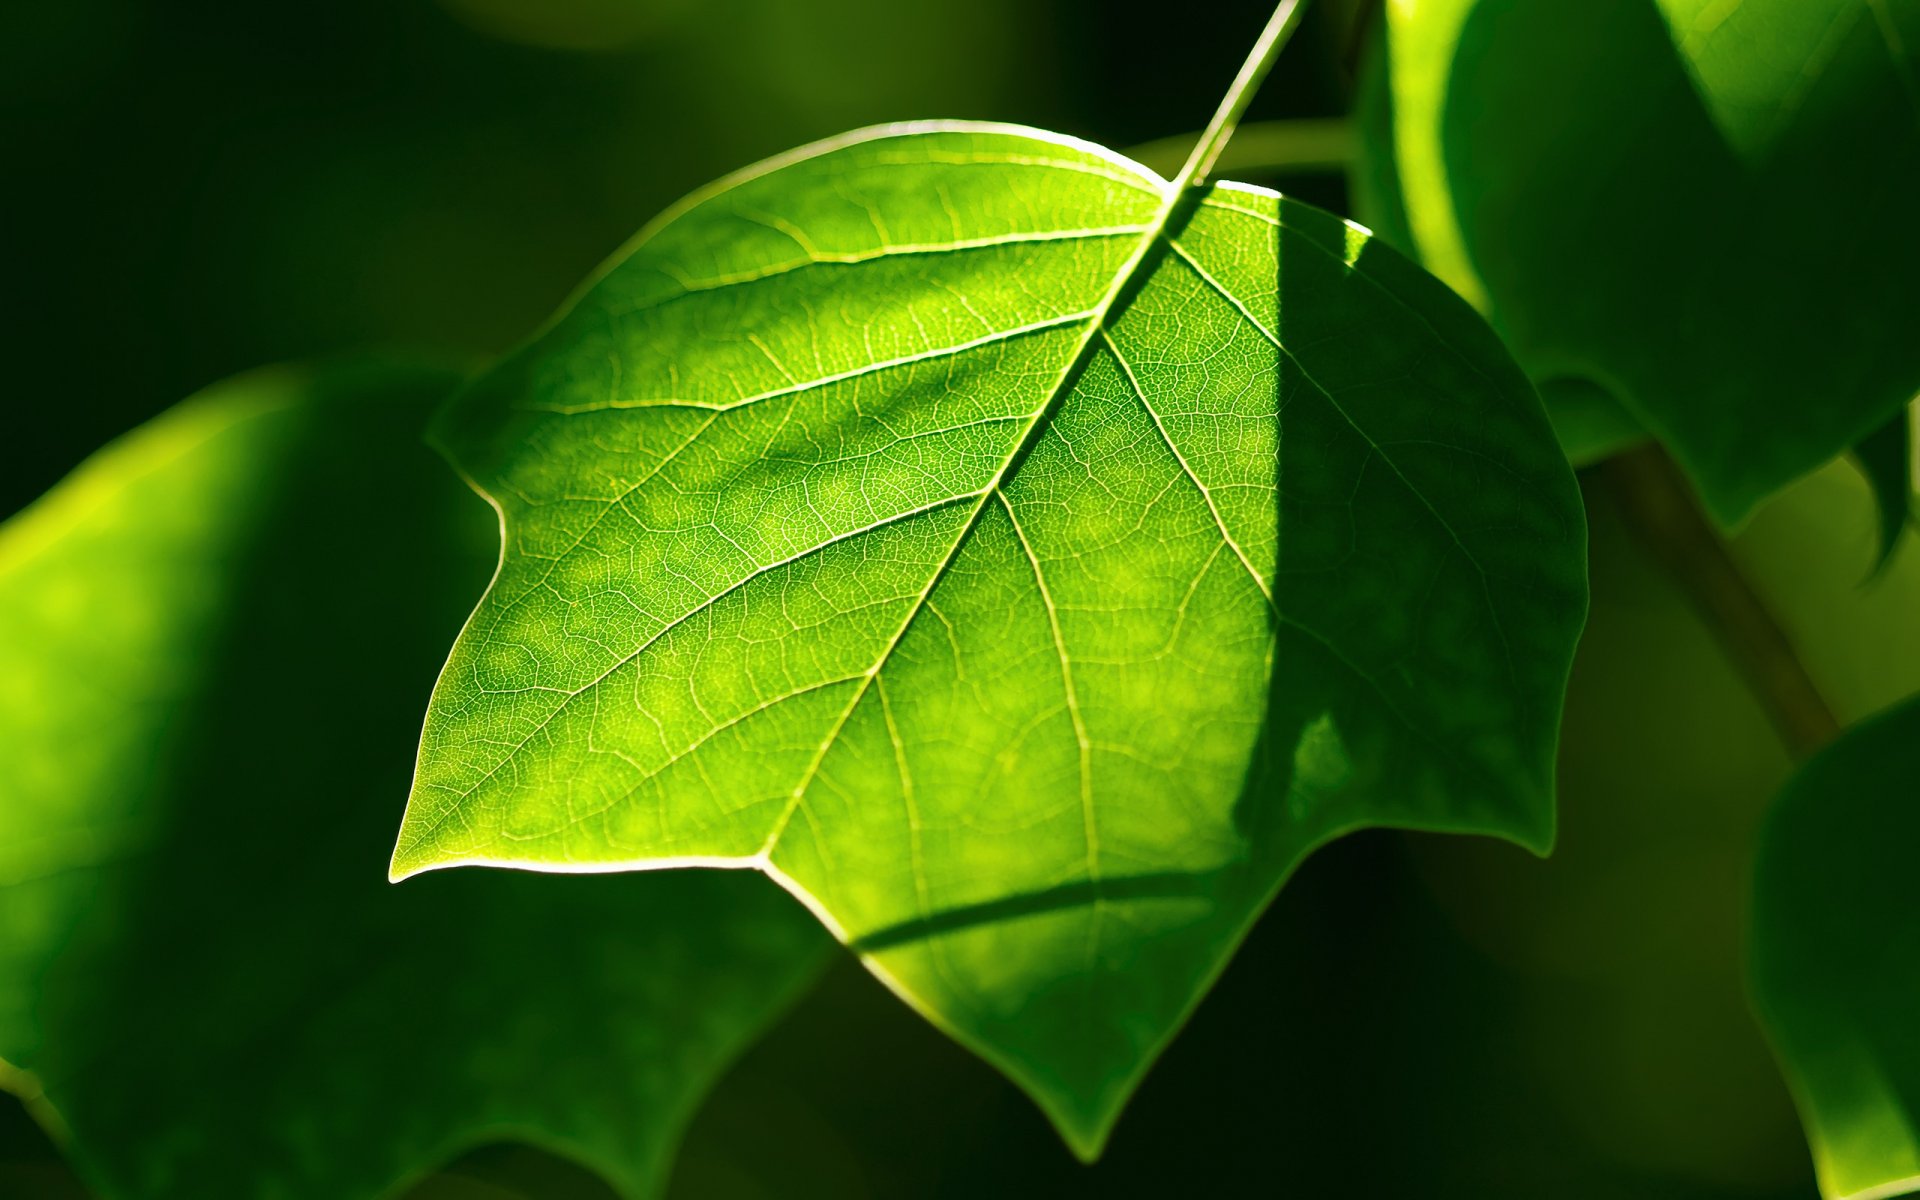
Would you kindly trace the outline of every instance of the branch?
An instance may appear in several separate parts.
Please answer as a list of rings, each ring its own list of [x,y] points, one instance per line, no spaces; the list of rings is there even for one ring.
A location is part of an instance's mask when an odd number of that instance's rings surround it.
[[[1196,142],[1179,175],[1174,178],[1173,194],[1178,194],[1206,183],[1214,166],[1274,63],[1293,35],[1305,11],[1307,0],[1279,0],[1277,6],[1208,125]]]
[[[1629,529],[1682,587],[1689,601],[1715,635],[1793,756],[1803,759],[1839,735],[1840,724],[1814,684],[1786,634],[1701,511],[1686,480],[1667,453],[1656,444],[1647,444],[1613,456],[1599,468],[1618,501]]]

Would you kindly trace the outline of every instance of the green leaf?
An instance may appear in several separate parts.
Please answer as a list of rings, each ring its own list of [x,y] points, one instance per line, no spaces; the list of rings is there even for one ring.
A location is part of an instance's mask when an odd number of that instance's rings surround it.
[[[1920,1186],[1920,990],[1920,895],[1913,886],[1912,851],[1920,835],[1920,697],[1855,727],[1802,768],[1774,803],[1760,848],[1754,883],[1750,971],[1754,1000],[1797,1098],[1824,1196],[1832,1199],[1900,1196]]]
[[[1871,104],[1876,76],[1894,81],[1915,62],[1901,25],[1913,19],[1916,9],[1906,0],[1654,0],[1670,35],[1716,127],[1741,157],[1762,163],[1794,135],[1806,108],[1833,103],[1838,112],[1814,115],[1816,120],[1836,118],[1851,104]]]
[[[1376,40],[1362,68],[1355,122],[1358,138],[1374,152],[1354,155],[1348,165],[1349,188],[1357,218],[1388,245],[1418,258],[1418,244],[1412,232],[1394,154],[1385,150],[1392,140],[1392,92],[1386,85],[1384,54],[1380,52],[1381,38]],[[1584,377],[1550,377],[1537,381],[1542,401],[1570,463],[1577,468],[1590,466],[1645,439],[1646,431],[1607,387]]]
[[[384,1193],[472,1143],[507,1137],[536,1142],[593,1166],[631,1196],[653,1192],[693,1106],[728,1061],[808,979],[826,943],[806,916],[764,881],[708,873],[583,881],[482,874],[399,890],[383,882],[380,861],[417,733],[417,714],[446,642],[491,566],[492,521],[419,442],[418,429],[453,377],[425,368],[345,363],[317,374],[283,369],[244,377],[191,400],[98,455],[0,532],[0,970],[0,1071],[66,1143],[79,1170],[103,1196],[355,1198]]]
[[[472,863],[583,871],[682,864],[753,865],[783,881],[907,1001],[1024,1086],[1082,1155],[1096,1154],[1120,1106],[1286,875],[1317,843],[1367,825],[1490,833],[1544,852],[1553,836],[1551,768],[1562,690],[1585,605],[1583,518],[1573,482],[1533,393],[1482,323],[1439,284],[1350,225],[1261,189],[1225,183],[1182,204],[1146,169],[1084,142],[1006,126],[942,124],[855,133],[760,165],[695,195],[641,236],[546,332],[454,400],[437,436],[505,516],[503,566],[456,646],[433,699],[393,874]]]
[[[1879,541],[1875,564],[1876,573],[1884,569],[1914,513],[1913,461],[1915,452],[1911,406],[1903,407],[1896,416],[1853,447],[1853,458],[1873,491],[1879,520]]]
[[[1858,442],[1920,390],[1912,280],[1920,274],[1920,227],[1911,214],[1920,187],[1920,0],[1670,0],[1571,5],[1555,0],[1424,0],[1388,8],[1388,97],[1371,99],[1372,158],[1392,154],[1394,169],[1363,171],[1372,199],[1397,179],[1418,257],[1484,311],[1535,379],[1587,378],[1606,388],[1684,464],[1718,521],[1737,524],[1766,495]],[[1390,148],[1380,141],[1381,109],[1391,109]]]
[[[1603,387],[1583,378],[1544,379],[1539,386],[1542,399],[1559,440],[1573,467],[1589,466],[1645,440],[1645,431],[1613,394]]]

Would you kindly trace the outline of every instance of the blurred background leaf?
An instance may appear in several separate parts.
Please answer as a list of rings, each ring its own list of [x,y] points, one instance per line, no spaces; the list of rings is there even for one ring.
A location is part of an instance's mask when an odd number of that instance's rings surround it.
[[[1765,830],[1755,881],[1751,960],[1754,994],[1807,1122],[1822,1188],[1828,1197],[1885,1197],[1920,1188],[1920,1138],[1914,1123],[1920,1108],[1920,1034],[1914,1022],[1914,996],[1920,992],[1920,899],[1913,886],[1910,857],[1920,834],[1920,696],[1847,733],[1798,772],[1777,799]]]
[[[811,978],[830,944],[804,910],[759,876],[705,872],[559,879],[465,871],[399,890],[384,882],[384,851],[407,787],[423,703],[448,641],[493,562],[494,520],[418,440],[420,425],[457,376],[444,370],[362,363],[256,372],[202,394],[111,446],[0,531],[0,931],[0,1074],[104,1197],[307,1197],[344,1200],[383,1194],[473,1144],[518,1137],[591,1164],[631,1197],[656,1193],[682,1127],[717,1074]]]
[[[1723,526],[1737,526],[1763,497],[1818,467],[1894,417],[1920,386],[1911,279],[1920,269],[1920,228],[1911,217],[1920,177],[1920,102],[1914,54],[1920,47],[1920,0],[1627,0],[1579,6],[1548,0],[1427,0],[1390,6],[1384,63],[1369,89],[1363,222],[1377,223],[1482,308],[1536,380],[1586,379],[1605,390],[1688,470],[1706,507]]]

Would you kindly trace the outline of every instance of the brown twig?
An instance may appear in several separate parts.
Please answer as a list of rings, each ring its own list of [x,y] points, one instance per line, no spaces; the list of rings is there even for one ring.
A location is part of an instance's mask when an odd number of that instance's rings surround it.
[[[1841,726],[1804,667],[1789,638],[1704,515],[1679,468],[1659,445],[1650,443],[1613,456],[1601,468],[1631,531],[1674,578],[1722,645],[1793,756],[1802,759],[1837,737]]]

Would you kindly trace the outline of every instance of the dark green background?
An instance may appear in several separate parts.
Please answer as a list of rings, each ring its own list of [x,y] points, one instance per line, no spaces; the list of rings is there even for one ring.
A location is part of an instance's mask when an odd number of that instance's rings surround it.
[[[1121,147],[1200,127],[1268,11],[1262,1],[1133,9],[1095,0],[360,0],[278,5],[182,0],[39,0],[0,11],[0,153],[8,178],[0,261],[9,294],[7,432],[0,440],[0,514],[25,504],[100,444],[211,381],[260,363],[374,344],[493,354],[531,331],[596,263],[687,189],[767,154],[864,123],[919,117],[998,118],[1058,129]],[[1574,676],[1560,850],[1548,864],[1492,843],[1369,834],[1332,846],[1302,870],[1141,1093],[1098,1168],[1080,1169],[1029,1104],[846,962],[724,1082],[684,1146],[675,1192],[688,1197],[1044,1194],[1720,1198],[1813,1195],[1799,1129],[1740,995],[1738,934],[1751,832],[1787,762],[1705,635],[1627,541],[1594,491],[1594,627]],[[1253,119],[1345,112],[1352,88],[1354,4],[1317,9],[1255,107]],[[593,1179],[530,1151],[499,1147],[470,1157],[417,1193],[438,1200],[605,1195]],[[1747,535],[1747,554],[1789,556],[1807,535],[1871,552],[1871,512],[1846,482],[1829,481]],[[0,1196],[78,1195],[41,1136],[9,1100],[0,1105]],[[1303,198],[1343,211],[1340,180],[1283,180]]]
[[[1059,129],[1120,147],[1201,127],[1266,15],[1260,1],[1210,4],[1211,19],[1172,34],[1095,0],[412,0],[271,4],[217,0],[37,0],[0,11],[0,150],[8,178],[3,251],[9,306],[9,436],[0,443],[0,510],[15,511],[102,442],[198,388],[249,366],[373,343],[497,352],[523,337],[647,219],[693,187],[774,152],[867,123],[930,117],[1001,119]],[[1339,67],[1325,30],[1309,30],[1257,111],[1333,113],[1346,107]],[[574,41],[630,35],[618,50],[578,51],[525,44],[482,31],[481,12],[555,26],[574,13]]]

